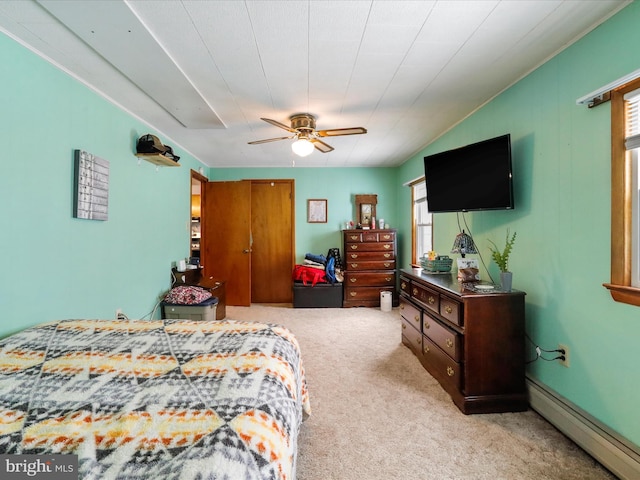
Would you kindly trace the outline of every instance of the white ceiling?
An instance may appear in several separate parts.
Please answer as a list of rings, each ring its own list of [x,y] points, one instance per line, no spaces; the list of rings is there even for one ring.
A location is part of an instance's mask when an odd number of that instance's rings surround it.
[[[499,93],[631,2],[616,0],[444,0],[437,1],[345,0],[163,0],[4,0],[0,2],[0,29],[74,76],[137,117],[177,153],[188,152],[210,167],[277,167],[296,166],[330,167],[393,166],[403,162]],[[303,112],[317,116],[317,129],[366,127],[368,134],[323,139],[336,149],[328,154],[317,151],[305,159],[293,156],[289,140],[249,146],[249,141],[285,136],[287,132],[260,120],[264,116],[288,125],[290,115]]]

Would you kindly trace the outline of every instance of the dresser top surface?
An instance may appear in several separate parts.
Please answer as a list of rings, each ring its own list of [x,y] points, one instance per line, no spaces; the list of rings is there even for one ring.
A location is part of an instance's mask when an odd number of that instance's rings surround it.
[[[420,268],[402,268],[399,273],[421,280],[427,283],[445,290],[450,293],[461,296],[490,295],[524,295],[525,293],[515,289],[510,292],[502,292],[499,285],[493,285],[492,283],[483,281],[470,283],[462,283],[457,280],[456,274],[452,273],[437,273],[429,272]],[[481,288],[486,285],[485,291]]]

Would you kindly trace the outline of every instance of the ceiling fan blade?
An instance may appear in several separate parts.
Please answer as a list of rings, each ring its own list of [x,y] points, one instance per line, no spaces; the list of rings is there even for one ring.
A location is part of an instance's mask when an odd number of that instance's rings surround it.
[[[255,144],[259,144],[271,142],[276,141],[290,139],[294,137],[292,136],[288,136],[290,137],[280,137],[267,139],[255,141],[248,142],[248,144],[254,145]]]
[[[264,118],[261,117],[261,121],[262,120],[275,126],[283,129],[296,134],[296,130],[293,129],[288,126],[277,121],[272,119]]]
[[[334,148],[333,147],[318,139],[314,138],[313,138],[309,141],[313,143],[314,147],[323,153],[328,153],[334,150]]]
[[[366,129],[362,127],[353,127],[351,128],[334,129],[324,130],[320,130],[316,131],[316,134],[321,137],[326,137],[346,135],[364,134],[368,133]]]

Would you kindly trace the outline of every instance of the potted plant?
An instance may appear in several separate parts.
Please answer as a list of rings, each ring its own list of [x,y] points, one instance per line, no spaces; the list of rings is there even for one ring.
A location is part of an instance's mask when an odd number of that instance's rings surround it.
[[[491,252],[492,258],[500,270],[501,285],[502,291],[511,291],[512,279],[512,273],[508,269],[509,258],[515,242],[517,232],[515,232],[510,236],[509,230],[507,230],[504,250],[501,251],[493,241],[489,240],[492,246],[489,247]]]

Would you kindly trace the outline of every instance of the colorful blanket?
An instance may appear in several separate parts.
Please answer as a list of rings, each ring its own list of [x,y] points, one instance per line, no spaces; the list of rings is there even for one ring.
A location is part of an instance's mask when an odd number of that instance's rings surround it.
[[[79,459],[79,480],[241,479],[289,480],[294,479],[298,432],[304,415],[311,413],[298,342],[287,328],[276,325],[234,321],[195,321],[166,319],[155,321],[70,320],[38,325],[0,341],[0,453],[13,454],[76,453]]]

